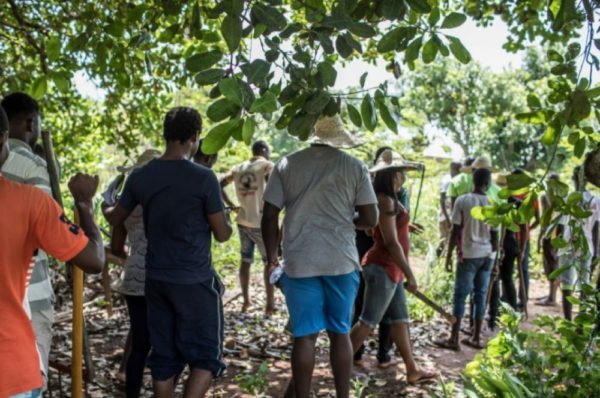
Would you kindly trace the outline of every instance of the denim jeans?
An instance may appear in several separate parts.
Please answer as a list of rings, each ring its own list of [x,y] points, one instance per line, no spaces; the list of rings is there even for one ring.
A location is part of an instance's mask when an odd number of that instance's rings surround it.
[[[473,292],[474,313],[472,317],[476,320],[483,320],[485,315],[486,295],[492,269],[493,261],[487,257],[484,258],[464,259],[458,264],[456,273],[454,290],[453,307],[453,315],[459,318],[463,317],[465,309],[465,302],[468,295]]]

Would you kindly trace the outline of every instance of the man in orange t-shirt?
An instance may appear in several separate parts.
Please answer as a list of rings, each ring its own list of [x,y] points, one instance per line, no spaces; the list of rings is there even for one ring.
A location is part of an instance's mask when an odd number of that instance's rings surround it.
[[[40,248],[62,261],[72,260],[85,272],[100,273],[104,263],[104,251],[100,234],[94,219],[92,200],[98,184],[97,177],[78,174],[70,180],[69,187],[80,215],[81,228],[69,222],[62,210],[52,198],[38,188],[9,181],[0,175],[0,305],[2,309],[2,326],[0,330],[0,398],[19,396],[37,397],[41,395],[42,379],[40,369],[40,363],[31,322],[23,306],[27,282],[27,276],[33,254]],[[0,168],[8,156],[8,125],[6,115],[0,106]]]

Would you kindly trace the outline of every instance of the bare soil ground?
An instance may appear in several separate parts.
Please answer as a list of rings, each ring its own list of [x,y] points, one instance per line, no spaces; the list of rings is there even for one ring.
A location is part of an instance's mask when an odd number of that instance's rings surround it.
[[[230,288],[225,295],[226,330],[225,357],[229,367],[224,376],[216,381],[210,395],[216,397],[248,397],[257,396],[248,392],[250,386],[260,388],[261,383],[265,385],[264,397],[283,397],[291,376],[289,361],[290,351],[290,337],[285,331],[287,315],[281,293],[277,295],[278,312],[269,319],[264,319],[262,306],[263,300],[261,277],[255,273],[252,285],[252,295],[256,298],[254,306],[248,314],[240,314],[241,302],[237,288]],[[123,301],[117,294],[113,296],[113,315],[108,315],[100,279],[89,277],[86,290],[86,300],[91,303],[85,308],[94,373],[93,380],[87,384],[88,397],[124,397],[123,386],[114,377],[122,360],[124,344],[128,328],[127,312]],[[398,366],[385,370],[378,369],[375,357],[376,343],[374,337],[367,342],[364,365],[354,370],[363,375],[354,381],[354,396],[362,389],[362,397],[427,397],[431,389],[440,389],[437,382],[410,387],[406,382],[404,366],[401,361]],[[459,374],[478,351],[464,345],[461,352],[443,350],[431,345],[432,338],[447,331],[449,325],[439,317],[427,323],[413,322],[411,328],[414,355],[421,365],[439,372],[444,381],[460,381]],[[332,375],[328,365],[328,344],[326,334],[319,337],[317,359],[312,386],[314,397],[335,397]],[[68,365],[70,352],[70,304],[64,300],[58,305],[53,352],[53,356]],[[532,327],[531,321],[541,314],[561,315],[560,307],[541,307],[533,304],[535,299],[544,295],[547,288],[546,280],[532,280],[528,320],[524,322],[524,327]],[[53,370],[51,374],[50,388],[46,396],[70,396],[70,374]],[[151,397],[151,378],[147,370],[143,397]],[[59,297],[69,297],[66,285],[63,280],[59,285]],[[264,361],[268,366],[268,371],[262,376],[259,369]],[[486,331],[486,339],[493,337],[493,333]],[[230,280],[228,284],[234,286],[235,280]],[[182,392],[179,384],[177,391]],[[419,261],[414,261],[418,268]]]

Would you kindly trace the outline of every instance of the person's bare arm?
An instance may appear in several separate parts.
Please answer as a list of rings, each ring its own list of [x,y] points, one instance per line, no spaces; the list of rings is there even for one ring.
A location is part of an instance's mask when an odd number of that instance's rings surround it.
[[[268,202],[265,202],[263,208],[263,212],[261,220],[261,225],[262,237],[264,242],[268,263],[268,267],[267,272],[269,275],[278,263],[278,248],[280,239],[279,216],[281,209],[274,205]]]
[[[355,229],[362,230],[367,230],[373,228],[377,225],[378,215],[378,206],[375,204],[371,204],[365,205],[356,206],[355,209],[359,215],[354,219]]]
[[[446,203],[447,199],[447,195],[446,192],[441,192],[440,195],[440,202],[439,204],[442,211],[442,213],[446,222],[450,223],[450,217],[448,213]]]
[[[450,200],[450,208],[452,212],[454,209],[455,204],[457,197],[451,197]]]
[[[452,271],[452,254],[455,249],[458,245],[461,230],[461,226],[454,224],[452,228],[449,240],[445,266],[447,271],[450,272]]]
[[[231,171],[219,180],[221,188],[223,200],[227,205],[233,208],[236,208],[236,205],[231,200],[228,195],[225,189],[225,187],[232,183],[234,179],[233,173]]]
[[[592,242],[593,246],[590,250],[594,258],[598,257],[598,248],[600,237],[600,224],[597,220],[594,224],[592,232]]]
[[[218,242],[224,242],[228,240],[231,236],[233,230],[230,222],[229,217],[224,210],[216,213],[210,214],[207,216],[208,222],[211,228],[213,235]]]
[[[112,254],[123,259],[127,258],[128,254],[126,250],[125,246],[127,235],[127,231],[124,225],[122,224],[113,229],[111,236],[111,250]]]
[[[378,194],[378,200],[379,220],[378,227],[381,233],[384,243],[386,249],[396,264],[401,270],[407,278],[406,288],[413,293],[417,288],[417,283],[407,258],[402,247],[399,242],[397,234],[396,223],[396,214],[394,214],[394,200],[386,195]]]
[[[97,176],[93,177],[79,173],[69,180],[68,186],[74,200],[75,206],[79,216],[79,225],[89,239],[88,243],[84,249],[69,261],[73,263],[87,273],[98,273],[102,271],[105,263],[105,256],[104,247],[100,231],[95,221],[94,213],[93,198],[96,192],[99,180]]]

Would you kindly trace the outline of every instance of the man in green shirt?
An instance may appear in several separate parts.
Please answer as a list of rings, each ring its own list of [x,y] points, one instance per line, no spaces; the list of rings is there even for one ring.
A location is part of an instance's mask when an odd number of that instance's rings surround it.
[[[465,164],[461,169],[461,173],[454,177],[448,186],[447,195],[451,200],[451,206],[453,209],[456,199],[460,196],[472,192],[473,186],[472,174],[475,170],[484,168],[492,171],[492,166],[490,160],[486,156],[482,156],[475,159],[469,158],[465,159]],[[501,189],[496,184],[492,183],[487,192],[487,196],[490,202],[498,202],[499,200],[498,194]]]

